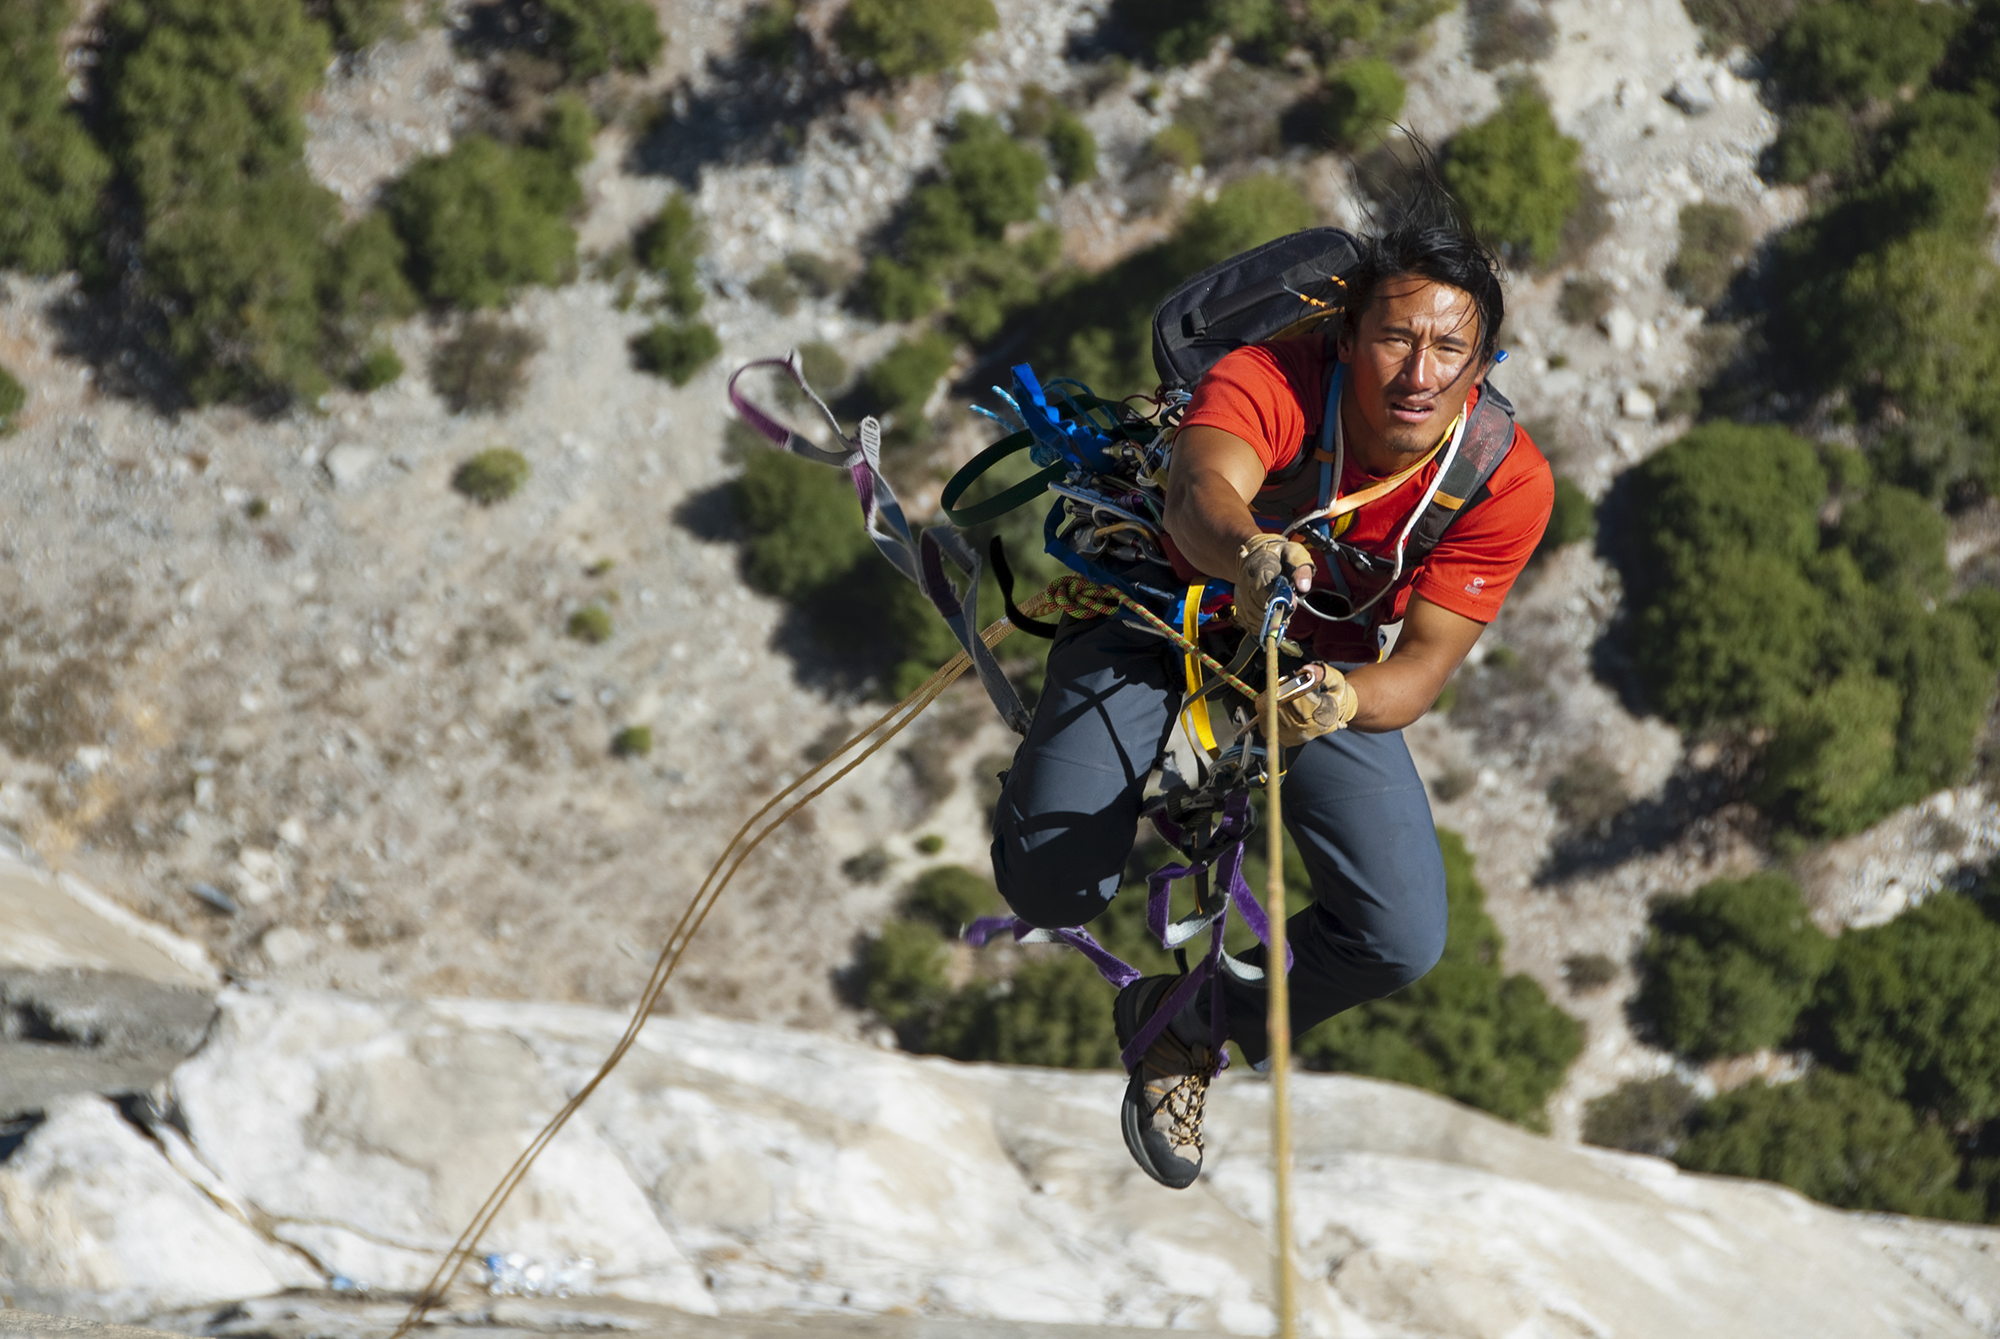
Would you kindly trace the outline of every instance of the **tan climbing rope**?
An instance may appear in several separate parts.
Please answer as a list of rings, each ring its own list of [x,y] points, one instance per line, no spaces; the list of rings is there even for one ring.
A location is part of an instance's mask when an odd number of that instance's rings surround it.
[[[1267,1023],[1271,1078],[1273,1171],[1275,1184],[1274,1219],[1275,1289],[1279,1339],[1295,1339],[1295,1312],[1291,1200],[1291,1136],[1288,1095],[1291,1037],[1288,990],[1288,954],[1283,852],[1278,694],[1275,689],[1266,695],[1263,728],[1267,750],[1267,906],[1270,928],[1266,968],[1269,1012]],[[1279,631],[1274,627],[1265,638],[1266,683],[1279,684]]]

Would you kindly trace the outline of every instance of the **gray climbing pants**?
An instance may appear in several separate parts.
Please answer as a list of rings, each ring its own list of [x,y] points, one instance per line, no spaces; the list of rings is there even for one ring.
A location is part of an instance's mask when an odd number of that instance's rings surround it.
[[[1170,740],[1183,694],[1179,654],[1169,643],[1118,619],[1066,620],[1050,652],[1045,690],[1004,784],[996,812],[992,857],[998,887],[1016,915],[1041,928],[1084,925],[1103,912],[1117,893],[1136,839],[1143,787]],[[1341,730],[1294,749],[1282,789],[1283,818],[1310,875],[1314,900],[1286,922],[1295,962],[1289,980],[1294,1037],[1333,1015],[1414,982],[1435,964],[1443,950],[1447,920],[1444,869],[1427,797],[1400,733]],[[1229,1033],[1253,1063],[1265,1056],[1267,1002],[1263,990],[1223,977]],[[1243,960],[1262,963],[1261,946]]]

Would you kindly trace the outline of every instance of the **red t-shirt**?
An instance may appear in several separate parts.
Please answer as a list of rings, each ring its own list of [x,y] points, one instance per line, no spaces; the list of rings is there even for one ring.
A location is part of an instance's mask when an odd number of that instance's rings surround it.
[[[1413,592],[1442,607],[1484,623],[1492,621],[1542,536],[1553,505],[1553,477],[1545,458],[1517,424],[1514,445],[1486,485],[1487,496],[1465,509],[1422,563],[1404,573],[1376,607],[1379,624],[1401,619]],[[1324,338],[1312,336],[1241,348],[1223,357],[1198,384],[1181,426],[1208,425],[1235,435],[1255,448],[1269,474],[1281,471],[1318,445],[1332,361]],[[1387,555],[1441,466],[1434,460],[1389,494],[1361,508],[1341,538],[1371,552]],[[1326,660],[1372,661],[1378,653],[1374,631],[1350,622],[1334,623],[1301,615],[1294,632],[1313,627],[1315,655]],[[1348,453],[1337,491],[1344,497],[1376,481]],[[1193,568],[1169,541],[1169,551],[1178,574],[1191,582],[1205,575]],[[1324,553],[1315,585],[1329,581]]]

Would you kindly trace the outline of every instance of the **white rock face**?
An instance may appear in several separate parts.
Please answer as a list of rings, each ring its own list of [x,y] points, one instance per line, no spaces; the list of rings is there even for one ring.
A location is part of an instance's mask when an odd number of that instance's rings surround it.
[[[1251,1076],[1225,1075],[1211,1097],[1207,1173],[1192,1192],[1161,1190],[1133,1167],[1116,1133],[1118,1076],[951,1064],[758,1025],[672,1016],[654,1019],[624,1063],[551,1147],[481,1250],[597,1260],[600,1291],[702,1311],[837,1310],[1269,1333],[1267,1085]],[[1970,1336],[1992,1333],[2000,1287],[2000,1232],[1833,1212],[1772,1186],[1685,1175],[1657,1160],[1564,1147],[1419,1091],[1353,1078],[1302,1076],[1296,1091],[1298,1234],[1307,1332],[1343,1336]],[[481,1002],[375,1003],[329,994],[226,994],[212,1042],[174,1078],[211,1193],[336,1273],[379,1286],[414,1288],[539,1124],[591,1074],[624,1025],[615,1014],[582,1007]],[[58,1309],[137,1315],[204,1289],[215,1300],[293,1282],[271,1264],[193,1283],[133,1282],[189,1232],[167,1221],[98,1235],[90,1257],[0,1245],[1,1288]],[[124,1194],[143,1209],[170,1195],[169,1165],[100,1105],[45,1125],[0,1176],[10,1231],[75,1211],[59,1169],[79,1158],[71,1131],[94,1111],[93,1139],[121,1146],[146,1175],[99,1175],[91,1204],[122,1226]],[[215,1259],[257,1259],[255,1241],[213,1248]]]
[[[74,1098],[52,1105],[46,1121],[0,1170],[0,1292],[10,1305],[99,1317],[130,1317],[161,1309],[312,1285],[323,1281],[302,1257],[275,1245],[223,1210],[170,1164],[157,1147],[100,1098]]]

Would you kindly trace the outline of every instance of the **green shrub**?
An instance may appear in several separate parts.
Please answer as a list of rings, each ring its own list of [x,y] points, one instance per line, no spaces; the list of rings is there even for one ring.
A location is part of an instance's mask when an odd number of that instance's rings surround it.
[[[1898,487],[1878,487],[1844,505],[1833,537],[1854,559],[1863,577],[1874,587],[1921,600],[1937,600],[1946,594],[1952,578],[1945,550],[1948,528],[1945,518],[1920,495]]]
[[[1111,17],[1140,40],[1150,61],[1159,66],[1173,66],[1191,63],[1204,57],[1216,39],[1226,31],[1229,23],[1222,6],[1207,0],[1112,0]]]
[[[1679,215],[1679,248],[1665,275],[1668,285],[1694,307],[1708,308],[1721,300],[1733,275],[1745,257],[1750,244],[1749,230],[1740,210],[1730,205],[1705,201],[1683,206]]]
[[[1905,85],[1920,84],[1942,57],[1963,11],[1913,0],[1826,0],[1800,6],[1778,35],[1766,55],[1767,66],[1788,96],[1804,102],[1840,102],[1857,107],[1870,100],[1889,100]]]
[[[512,497],[526,481],[531,471],[528,462],[520,453],[510,448],[491,448],[469,458],[460,464],[452,476],[452,485],[461,494],[483,506],[489,506]]]
[[[649,0],[540,0],[547,21],[549,49],[574,79],[588,79],[615,69],[641,73],[659,57],[666,41],[659,29],[655,7]]]
[[[1188,170],[1201,164],[1202,150],[1200,138],[1194,129],[1180,122],[1176,121],[1156,132],[1148,142],[1148,155],[1154,161],[1181,170]]]
[[[921,874],[906,890],[898,906],[899,914],[905,918],[929,923],[948,937],[956,937],[966,925],[982,916],[996,913],[1002,905],[998,894],[990,880],[962,866],[938,866]]]
[[[1551,780],[1546,790],[1548,800],[1560,819],[1571,828],[1592,832],[1602,832],[1629,807],[1631,799],[1620,773],[1602,758],[1593,754],[1584,754],[1574,759]]]
[[[1851,673],[1780,713],[1762,757],[1763,775],[1752,791],[1754,801],[1806,832],[1841,833],[1857,831],[1894,806],[1895,747],[1900,701],[1894,685],[1870,673]]]
[[[686,385],[699,371],[720,354],[722,346],[719,335],[712,326],[699,321],[671,322],[657,322],[631,340],[631,346],[637,367],[666,379],[676,386]]]
[[[1445,859],[1449,916],[1444,957],[1426,977],[1385,999],[1365,1004],[1320,1025],[1301,1040],[1298,1053],[1313,1068],[1342,1070],[1421,1086],[1534,1128],[1546,1128],[1545,1104],[1584,1045],[1582,1025],[1549,1001],[1540,986],[1524,974],[1507,975],[1501,964],[1503,940],[1483,905],[1484,895],[1474,876],[1472,858],[1457,834],[1438,832]]]
[[[1955,1124],[1985,1122],[2000,1114],[2000,928],[1978,902],[1963,895],[1939,894],[1883,925],[1844,933],[1815,1003],[1809,1030],[1815,1052],[1832,1066],[1850,1072],[1866,1084]]]
[[[1554,481],[1554,501],[1549,521],[1536,550],[1537,556],[1545,556],[1565,547],[1592,539],[1596,531],[1595,507],[1586,493],[1566,476],[1556,475]]]
[[[349,379],[351,389],[365,394],[398,381],[405,371],[405,364],[392,346],[379,344],[370,348],[359,361]]]
[[[1558,130],[1544,98],[1534,87],[1520,83],[1509,90],[1495,114],[1459,132],[1447,145],[1443,174],[1477,232],[1512,255],[1545,266],[1555,261],[1565,224],[1583,199],[1583,174],[1577,162],[1581,146]]]
[[[1566,278],[1558,300],[1558,312],[1564,321],[1572,325],[1586,326],[1593,325],[1607,314],[1616,303],[1616,290],[1610,282],[1597,275],[1582,275]]]
[[[1556,26],[1540,6],[1523,0],[1470,0],[1466,8],[1471,30],[1470,50],[1475,68],[1489,71],[1515,62],[1532,63],[1546,59],[1554,50],[1557,39]]]
[[[957,992],[942,1010],[927,1049],[959,1059],[1083,1069],[1117,1069],[1120,1051],[1111,1019],[1112,990],[1082,955],[1063,951],[1027,962],[1016,969],[1004,986],[977,984]]]
[[[1046,133],[1046,141],[1050,160],[1065,185],[1074,185],[1094,179],[1098,171],[1098,146],[1094,135],[1080,117],[1066,109],[1058,109]]]
[[[34,274],[51,274],[77,264],[94,231],[98,198],[111,173],[111,166],[69,105],[60,44],[63,30],[73,17],[74,0],[14,0],[0,8],[0,268],[15,268]]]
[[[1573,994],[1587,994],[1603,988],[1617,978],[1618,964],[1607,955],[1600,953],[1566,955],[1563,964],[1563,975],[1566,986]]]
[[[1628,1080],[1612,1091],[1586,1102],[1581,1134],[1585,1142],[1603,1147],[1656,1156],[1673,1157],[1685,1134],[1689,1118],[1701,1103],[1693,1088],[1672,1074],[1645,1080]]]
[[[378,261],[388,235],[367,221],[344,228],[337,198],[311,180],[304,163],[302,101],[316,89],[331,55],[325,27],[309,20],[297,0],[124,0],[103,12],[104,143],[129,183],[139,221],[137,288],[163,316],[160,340],[195,399],[312,397],[326,387],[328,369],[348,370],[365,344],[373,319],[406,306],[408,297],[392,266],[370,263],[349,273],[347,260]]]
[[[540,335],[483,314],[466,319],[454,335],[433,348],[428,368],[431,385],[453,412],[501,413],[517,403],[524,388],[526,363],[543,348]]]
[[[611,745],[611,751],[614,756],[622,758],[642,758],[649,755],[653,746],[653,735],[649,726],[631,725],[623,728],[614,735]]]
[[[753,59],[780,68],[792,65],[799,59],[799,31],[796,0],[768,0],[752,7],[745,18],[740,39],[742,51]]]
[[[873,547],[862,528],[859,505],[850,481],[840,472],[780,451],[764,450],[749,454],[733,491],[736,515],[750,537],[745,546],[745,576],[757,590],[798,602],[845,576],[865,559],[873,558]]]
[[[1643,981],[1634,1008],[1663,1044],[1673,1050],[1702,1060],[1777,1046],[1787,1039],[1833,956],[1833,943],[1810,922],[1797,885],[1783,875],[1762,873],[1738,880],[1712,880],[1688,898],[1659,902],[1652,911],[1650,932],[1641,954]]]
[[[1682,0],[1690,18],[1703,32],[1706,46],[1716,50],[1739,46],[1755,51],[1763,46],[1791,15],[1796,6],[1796,0]]]
[[[1672,1155],[1679,1165],[1693,1171],[1760,1178],[1785,1184],[1814,1199],[1845,1208],[1975,1220],[1983,1216],[1973,1196],[1955,1186],[1961,1168],[1949,1137],[1935,1125],[1920,1125],[1908,1107],[1866,1083],[1838,1073],[1818,1069],[1802,1081],[1773,1087],[1760,1080],[1707,1102],[1693,1114],[1688,1135]]]
[[[1851,117],[1838,108],[1811,104],[1788,112],[1769,154],[1770,178],[1783,184],[1801,184],[1822,173],[1842,177],[1854,166],[1859,148]]]
[[[556,102],[539,143],[522,146],[504,144],[482,133],[463,136],[446,155],[422,158],[390,189],[390,213],[409,252],[412,281],[432,303],[470,308],[503,306],[521,285],[559,283],[575,264],[576,235],[568,219],[583,201],[574,171],[589,158],[587,133],[579,144],[577,115],[589,113],[567,95]]]
[[[0,436],[13,431],[16,418],[27,403],[27,391],[20,381],[5,367],[0,367]]]
[[[676,192],[669,197],[658,215],[641,230],[635,242],[635,256],[664,284],[664,301],[671,311],[685,319],[697,315],[705,303],[705,293],[698,279],[697,262],[707,244],[706,230],[684,194]]]
[[[796,312],[802,296],[800,286],[783,264],[774,262],[746,285],[747,294],[779,315],[790,315]]]
[[[403,14],[403,0],[319,0],[309,7],[328,24],[336,44],[343,51],[354,52],[363,50],[385,40],[405,37],[409,32]]]
[[[902,265],[888,257],[879,255],[871,259],[860,281],[857,300],[862,310],[882,321],[901,322],[918,320],[931,314],[945,301],[940,287],[916,268]]]
[[[899,1043],[908,1051],[926,1050],[932,1026],[953,994],[948,979],[949,950],[941,933],[929,923],[893,919],[864,944],[857,964],[861,1002],[897,1034]]]
[[[1380,59],[1361,59],[1342,64],[1328,75],[1325,86],[1325,132],[1336,146],[1351,150],[1365,148],[1378,141],[1403,110],[1407,90],[1403,78],[1394,66]]]
[[[920,855],[933,856],[938,854],[945,848],[945,840],[940,834],[930,833],[917,838],[913,842],[913,846]]]
[[[832,297],[846,285],[850,276],[839,264],[817,254],[808,252],[790,252],[784,258],[783,263],[786,269],[811,296],[818,298]]]
[[[844,54],[857,61],[870,61],[885,78],[895,80],[946,69],[965,60],[976,37],[997,28],[999,21],[991,0],[852,0],[835,27],[835,40]]]
[[[949,337],[933,332],[898,341],[862,375],[859,395],[870,411],[906,423],[916,420],[941,379],[948,373],[954,360],[954,347]]]
[[[601,644],[612,638],[613,626],[609,611],[600,605],[592,604],[578,608],[571,613],[566,623],[566,632],[572,638],[592,645]]]

